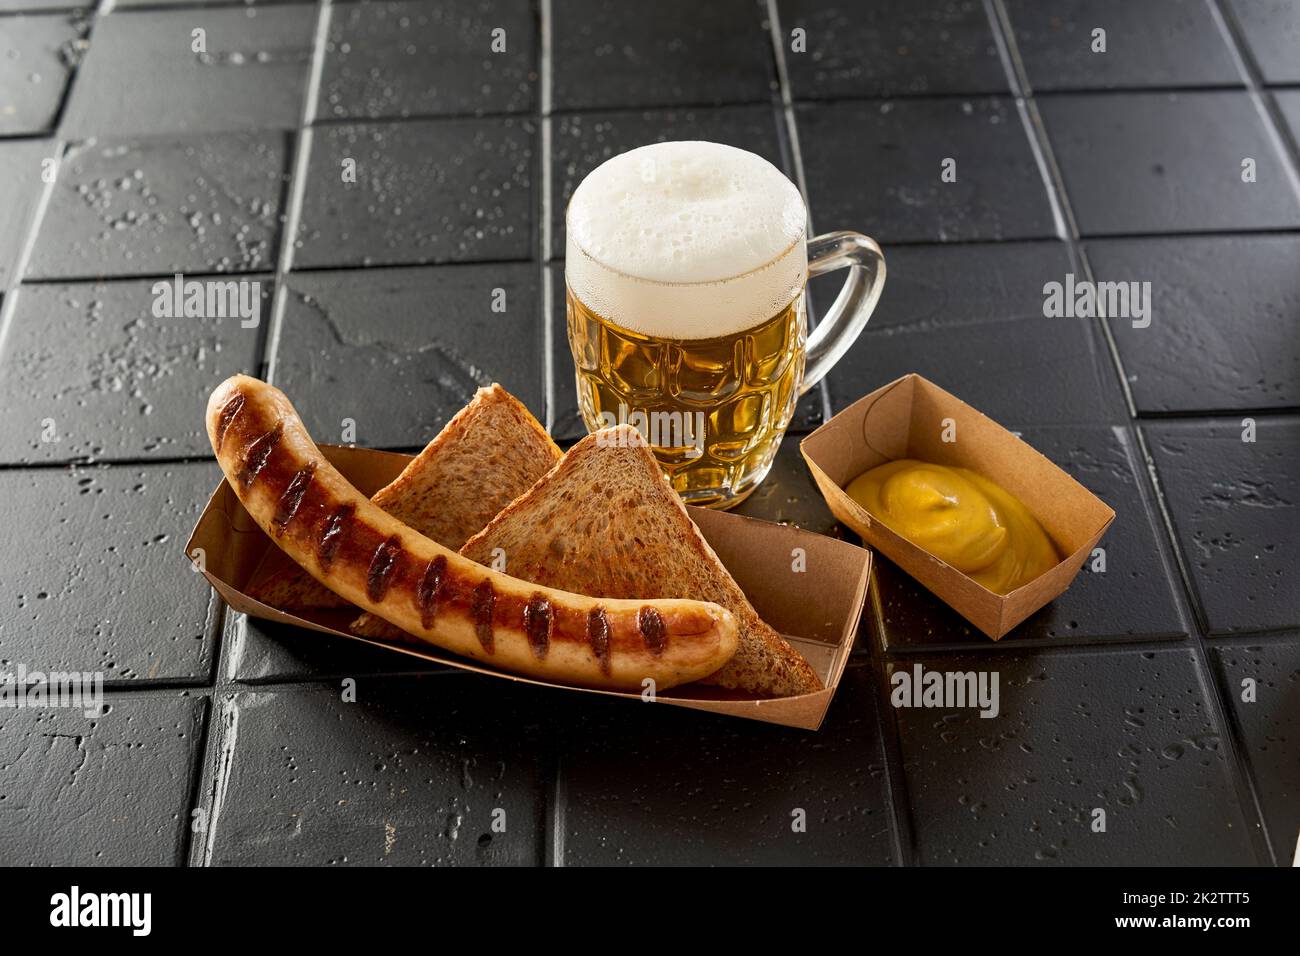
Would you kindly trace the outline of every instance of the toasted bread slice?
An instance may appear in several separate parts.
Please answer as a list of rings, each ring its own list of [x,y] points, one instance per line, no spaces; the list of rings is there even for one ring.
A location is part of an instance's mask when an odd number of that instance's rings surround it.
[[[559,449],[526,407],[498,384],[479,389],[475,396],[395,479],[373,496],[372,501],[391,515],[448,548],[458,549],[508,504],[543,475],[562,457]],[[295,564],[275,570],[250,589],[250,595],[268,605],[287,610],[349,606]],[[388,629],[386,622],[374,620]]]
[[[460,550],[463,555],[484,564],[503,553],[507,573],[543,585],[608,598],[688,598],[715,602],[733,612],[739,628],[739,646],[731,662],[703,682],[762,696],[788,696],[819,690],[823,685],[809,664],[775,631],[763,622],[699,531],[635,428],[623,426],[589,435],[572,448],[544,478],[506,508]]]

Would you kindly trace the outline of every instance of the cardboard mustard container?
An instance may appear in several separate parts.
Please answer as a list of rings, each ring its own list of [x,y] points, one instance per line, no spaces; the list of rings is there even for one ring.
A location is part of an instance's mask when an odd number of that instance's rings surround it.
[[[920,375],[912,373],[887,384],[849,406],[802,441],[800,450],[833,514],[994,641],[1065,591],[1116,515],[1113,510],[1056,465],[1005,428]],[[1042,526],[1064,559],[1036,579],[1005,595],[995,593],[874,519],[844,489],[858,475],[886,462],[905,458],[970,469],[997,483],[1021,500]]]
[[[724,689],[702,685],[684,685],[657,694],[654,702],[811,730],[819,728],[839,684],[854,643],[870,577],[871,552],[851,544],[803,530],[716,511],[690,507],[690,515],[764,621],[784,636],[810,663],[824,684],[824,690],[791,698],[749,698]],[[211,496],[185,547],[186,556],[236,612],[377,646],[434,663],[503,679],[572,692],[616,697],[642,703],[642,695],[555,684],[501,671],[416,641],[396,644],[352,635],[347,624],[360,613],[359,609],[323,610],[301,618],[257,602],[243,591],[249,583],[290,561],[255,524],[224,479]],[[396,477],[413,456],[322,444],[321,451],[363,494],[371,495]]]

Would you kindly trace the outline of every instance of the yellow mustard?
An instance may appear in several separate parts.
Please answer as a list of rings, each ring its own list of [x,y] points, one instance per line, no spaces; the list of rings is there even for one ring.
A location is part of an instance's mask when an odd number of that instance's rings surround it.
[[[964,573],[991,591],[1005,595],[1052,568],[1060,559],[1044,529],[1020,500],[980,474],[965,468],[933,464],[913,459],[901,459],[873,468],[853,480],[846,489],[850,497],[896,533]]]

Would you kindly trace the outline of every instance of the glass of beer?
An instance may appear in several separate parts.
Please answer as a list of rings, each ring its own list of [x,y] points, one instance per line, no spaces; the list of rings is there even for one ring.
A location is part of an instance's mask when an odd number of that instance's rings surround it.
[[[581,181],[568,206],[565,274],[567,331],[575,363],[579,405],[588,430],[632,423],[647,441],[676,491],[690,504],[726,508],[742,501],[766,476],[800,396],[820,380],[856,339],[879,299],[886,273],[881,250],[871,238],[848,231],[807,238],[807,210],[798,188],[771,163],[747,151],[709,142],[668,142],[638,148],[609,159]],[[847,267],[847,278],[835,302],[809,335],[804,291],[808,277]]]

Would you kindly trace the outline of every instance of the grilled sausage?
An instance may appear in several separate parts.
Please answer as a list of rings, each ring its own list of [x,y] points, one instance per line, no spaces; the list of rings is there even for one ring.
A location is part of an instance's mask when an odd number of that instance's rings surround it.
[[[214,389],[207,407],[207,429],[216,457],[235,493],[258,525],[291,557],[329,589],[422,640],[461,655],[536,678],[586,686],[640,690],[648,677],[661,690],[711,674],[729,660],[738,644],[733,616],[719,605],[689,600],[602,600],[534,585],[481,566],[428,539],[374,505],[322,456],[285,394],[261,380],[236,374]]]

